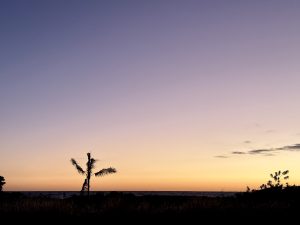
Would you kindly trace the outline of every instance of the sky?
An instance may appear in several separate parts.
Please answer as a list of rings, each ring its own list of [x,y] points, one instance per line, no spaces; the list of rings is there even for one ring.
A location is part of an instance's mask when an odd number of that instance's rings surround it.
[[[70,159],[74,158],[84,167],[87,152],[91,152],[94,158],[98,159],[96,170],[112,166],[118,170],[118,174],[92,179],[92,190],[130,190],[245,191],[246,187],[257,188],[268,181],[270,173],[280,170],[290,169],[290,183],[300,184],[300,107],[298,103],[300,96],[300,44],[300,2],[291,0],[224,1],[218,0],[147,1],[129,0],[96,1],[58,0],[28,1],[2,0],[0,4],[0,173],[6,180],[5,190],[80,190],[84,179],[71,165]]]

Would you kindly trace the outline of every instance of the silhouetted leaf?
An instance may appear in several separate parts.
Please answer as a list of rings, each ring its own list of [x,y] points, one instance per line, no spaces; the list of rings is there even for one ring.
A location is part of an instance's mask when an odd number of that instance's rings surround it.
[[[90,163],[90,167],[91,169],[95,168],[95,164],[97,160],[96,160],[93,158],[91,158]]]
[[[96,173],[95,172],[95,176],[102,176],[113,173],[115,173],[118,171],[114,168],[110,167],[109,168],[103,169]]]
[[[74,165],[78,172],[78,173],[83,174],[85,174],[85,172],[78,164],[75,159],[72,158],[71,161],[72,165]]]
[[[289,173],[289,170],[287,170],[282,173],[284,175],[285,175]]]

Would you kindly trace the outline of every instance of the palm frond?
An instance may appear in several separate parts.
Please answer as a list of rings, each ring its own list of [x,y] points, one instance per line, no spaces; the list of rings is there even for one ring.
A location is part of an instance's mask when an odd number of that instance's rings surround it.
[[[102,176],[114,173],[118,172],[117,171],[115,168],[110,167],[108,168],[103,169],[98,172],[95,173],[95,176]]]
[[[76,160],[72,158],[71,161],[72,165],[74,165],[78,172],[79,173],[81,174],[85,174],[85,172],[79,165],[76,161]]]
[[[95,168],[95,164],[97,160],[93,158],[91,158],[90,163],[90,167],[91,169]]]

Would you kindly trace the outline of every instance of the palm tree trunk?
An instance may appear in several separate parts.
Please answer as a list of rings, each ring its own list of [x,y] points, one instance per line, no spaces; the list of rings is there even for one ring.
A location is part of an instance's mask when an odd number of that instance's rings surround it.
[[[88,184],[87,182],[88,188],[88,197],[90,194],[90,173],[88,176],[88,182],[87,180]]]
[[[87,153],[88,158],[87,167],[87,181],[88,193],[88,197],[90,194],[90,184],[91,170],[91,158],[90,153]]]

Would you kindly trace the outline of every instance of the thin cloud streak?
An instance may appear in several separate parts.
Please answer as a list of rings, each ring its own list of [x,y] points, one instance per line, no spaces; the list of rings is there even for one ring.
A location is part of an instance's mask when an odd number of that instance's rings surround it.
[[[299,151],[300,153],[300,144],[295,144],[293,145],[288,145],[281,147],[275,148],[259,149],[255,149],[247,151],[233,151],[232,150],[231,155],[253,155],[270,156],[275,156],[275,152],[276,153],[284,151],[292,151],[296,152]],[[215,156],[215,158],[229,158],[228,156],[220,155],[219,156]]]
[[[228,158],[228,156],[218,155],[219,156],[215,156],[215,158]]]
[[[234,154],[238,155],[243,154],[247,154],[245,152],[239,151],[234,151],[230,154]]]
[[[243,152],[244,151],[235,151],[230,154],[235,154],[235,155],[239,154],[239,155],[243,154],[258,155],[262,155],[260,154],[271,156],[269,155],[274,155],[270,153],[282,151],[300,151],[300,144],[296,144],[292,145],[289,145],[281,147],[276,148],[262,149],[255,149]]]
[[[270,152],[274,151],[274,149],[254,149],[256,150],[251,150],[247,152],[244,153],[246,154],[258,154]]]

